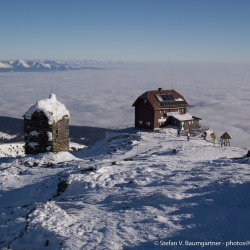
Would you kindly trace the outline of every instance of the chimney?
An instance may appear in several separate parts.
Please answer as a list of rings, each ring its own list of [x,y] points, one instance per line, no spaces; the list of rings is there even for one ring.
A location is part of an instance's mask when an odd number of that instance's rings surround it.
[[[157,91],[162,92],[162,88],[161,87],[157,89],[159,90]]]

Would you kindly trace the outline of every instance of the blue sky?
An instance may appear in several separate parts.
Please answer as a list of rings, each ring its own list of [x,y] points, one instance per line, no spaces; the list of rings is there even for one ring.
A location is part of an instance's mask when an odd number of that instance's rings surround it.
[[[85,59],[131,61],[193,61],[197,62],[218,61],[228,62],[237,61],[250,61],[250,0],[244,0],[107,0],[0,0],[0,59]]]

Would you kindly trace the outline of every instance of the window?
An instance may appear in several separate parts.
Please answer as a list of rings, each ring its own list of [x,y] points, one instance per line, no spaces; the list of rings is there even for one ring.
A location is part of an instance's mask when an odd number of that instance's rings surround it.
[[[146,125],[149,126],[150,126],[151,123],[150,122],[146,122]]]
[[[181,108],[180,110],[179,108],[179,113],[181,114],[185,114],[185,109]]]
[[[141,126],[143,123],[143,121],[138,121],[138,122]]]

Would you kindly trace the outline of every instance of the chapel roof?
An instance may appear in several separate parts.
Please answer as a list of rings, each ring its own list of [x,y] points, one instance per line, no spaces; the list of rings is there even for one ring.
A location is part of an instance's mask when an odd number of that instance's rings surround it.
[[[34,112],[43,112],[48,119],[48,123],[51,124],[60,120],[65,117],[69,118],[70,114],[68,110],[66,109],[65,105],[58,101],[55,94],[49,94],[51,95],[47,98],[42,100],[37,101],[37,103],[29,108],[29,110],[25,113],[24,117],[27,119],[31,119]]]

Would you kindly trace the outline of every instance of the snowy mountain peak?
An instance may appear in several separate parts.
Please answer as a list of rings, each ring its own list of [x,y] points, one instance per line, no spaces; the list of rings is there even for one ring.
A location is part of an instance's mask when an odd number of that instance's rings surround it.
[[[2,192],[0,210],[1,217],[0,230],[1,239],[0,248],[32,250],[36,245],[36,249],[76,249],[119,250],[130,249],[157,250],[166,247],[170,249],[201,249],[206,246],[216,249],[240,249],[244,246],[249,246],[249,218],[250,204],[249,199],[250,185],[249,166],[250,162],[245,149],[214,145],[210,139],[205,140],[198,136],[194,136],[188,141],[184,132],[180,138],[176,136],[177,129],[169,128],[164,130],[149,132],[130,129],[119,131],[109,131],[104,139],[91,146],[72,155],[68,153],[29,155],[12,159],[0,159],[1,167],[0,183]]]
[[[44,68],[51,69],[52,66],[49,64],[48,64],[41,62],[34,62],[33,66],[31,66],[38,69],[41,68],[46,69]]]
[[[3,69],[9,69],[14,67],[10,64],[12,63],[6,62],[0,62],[0,70]]]
[[[17,72],[22,72],[51,71],[65,71],[73,69],[73,68],[67,65],[68,64],[60,63],[55,61],[49,60],[51,61],[30,61],[20,60],[16,60],[14,61],[0,61],[0,72],[8,72],[12,71]]]
[[[22,60],[17,60],[13,62],[12,65],[14,68],[30,68],[30,66],[26,61]]]
[[[84,62],[83,60],[82,64],[71,62],[73,61],[63,61],[61,62],[53,60],[41,60],[37,61],[25,60],[16,60],[14,61],[0,61],[0,72],[33,72],[60,71],[78,70],[83,69],[103,69],[94,65],[95,66],[89,66],[89,63]]]

